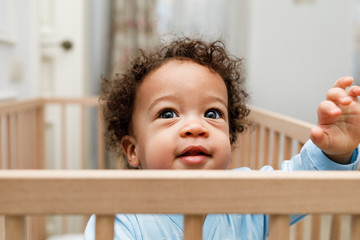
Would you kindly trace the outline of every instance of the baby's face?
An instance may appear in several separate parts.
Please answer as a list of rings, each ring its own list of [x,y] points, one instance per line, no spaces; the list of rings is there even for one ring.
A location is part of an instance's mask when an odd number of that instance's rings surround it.
[[[146,169],[226,169],[230,160],[231,152],[227,106],[228,102],[227,90],[224,81],[216,72],[212,72],[207,68],[191,61],[171,60],[145,77],[143,81],[138,87],[135,99],[131,136],[124,137],[122,144],[130,164],[136,167],[140,165]]]

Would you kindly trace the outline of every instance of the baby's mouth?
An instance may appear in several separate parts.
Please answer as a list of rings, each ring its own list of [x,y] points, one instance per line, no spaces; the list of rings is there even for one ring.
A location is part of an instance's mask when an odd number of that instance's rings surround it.
[[[200,145],[193,145],[186,148],[181,152],[180,156],[188,156],[205,155],[209,155],[209,154],[206,148]]]
[[[185,163],[188,164],[199,164],[203,162],[210,156],[207,150],[207,149],[200,145],[195,145],[197,146],[192,145],[194,146],[190,146],[184,149],[178,157]]]

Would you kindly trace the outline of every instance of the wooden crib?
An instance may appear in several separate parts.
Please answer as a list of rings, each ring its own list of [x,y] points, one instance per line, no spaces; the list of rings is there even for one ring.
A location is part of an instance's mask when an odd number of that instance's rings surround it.
[[[77,159],[76,169],[89,169],[87,140],[89,135],[88,128],[94,132],[97,140],[97,165],[93,168],[102,169],[115,165],[105,161],[104,143],[101,136],[103,132],[101,115],[97,115],[96,127],[88,126],[89,118],[88,107],[98,112],[97,97],[80,99],[39,99],[0,105],[0,168],[5,169],[0,172],[0,214],[4,214],[6,221],[0,220],[0,234],[0,239],[24,239],[25,234],[29,240],[46,239],[44,220],[38,217],[24,218],[24,216],[39,216],[55,214],[78,214],[87,216],[93,213],[97,214],[97,239],[112,239],[113,214],[121,212],[144,213],[185,213],[185,239],[201,239],[202,216],[208,213],[266,213],[271,215],[270,238],[275,239],[288,239],[290,231],[291,239],[320,239],[322,224],[322,214],[332,214],[329,233],[331,239],[341,239],[342,229],[342,214],[352,214],[352,239],[360,239],[359,207],[360,193],[356,190],[360,180],[358,173],[326,172],[266,173],[261,172],[239,173],[228,171],[163,171],[93,170],[43,170],[54,165],[56,169],[70,169],[69,163]],[[269,163],[276,169],[282,159],[288,159],[299,150],[308,138],[312,125],[310,124],[260,109],[252,108],[252,128],[240,136],[238,145],[233,152],[231,167],[248,166],[254,170]],[[59,108],[56,117],[61,132],[57,136],[61,155],[58,165],[51,164],[51,157],[46,150],[51,141],[46,133],[48,125],[47,112],[53,113],[49,106]],[[311,227],[306,231],[302,221],[290,229],[288,225],[288,214],[301,213],[311,214]],[[74,119],[79,120],[77,156],[73,157],[67,143],[73,130],[66,130],[74,123]],[[71,106],[77,108],[76,118],[69,118]],[[11,170],[7,169],[42,169],[42,170]],[[28,225],[26,232],[22,226]],[[128,181],[132,182],[130,190]],[[152,187],[156,183],[156,189]]]

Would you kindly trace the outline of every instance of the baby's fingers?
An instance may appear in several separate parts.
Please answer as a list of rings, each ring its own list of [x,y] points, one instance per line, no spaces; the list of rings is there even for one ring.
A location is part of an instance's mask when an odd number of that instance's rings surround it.
[[[343,78],[339,78],[336,82],[335,81],[334,88],[341,88],[345,90],[348,87],[352,85],[350,84],[352,84],[354,80],[353,77],[341,77]]]
[[[352,86],[347,92],[348,95],[354,98],[356,98],[356,101],[358,101],[357,98],[358,97],[360,96],[360,87],[358,86]]]
[[[332,101],[327,100],[320,102],[318,109],[318,119],[320,124],[322,124],[324,120],[329,120],[333,117],[335,117],[341,114],[342,110]]]
[[[327,92],[326,99],[329,101],[331,101],[337,104],[347,105],[351,103],[353,99],[351,98],[345,90],[341,88],[335,87],[336,88],[332,88]]]

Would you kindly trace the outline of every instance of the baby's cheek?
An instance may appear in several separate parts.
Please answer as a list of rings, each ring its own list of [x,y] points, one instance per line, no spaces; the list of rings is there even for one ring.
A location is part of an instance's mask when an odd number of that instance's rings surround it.
[[[174,154],[171,149],[173,149],[171,146],[172,142],[170,141],[160,141],[163,139],[152,139],[155,140],[150,143],[147,148],[146,159],[147,165],[149,169],[167,169],[171,168],[171,165],[173,160],[173,156]]]
[[[230,162],[231,156],[231,145],[228,136],[224,135],[223,136],[223,137],[217,139],[219,140],[217,145],[218,156],[217,154],[218,159],[217,160],[217,164],[219,169],[227,169]]]

